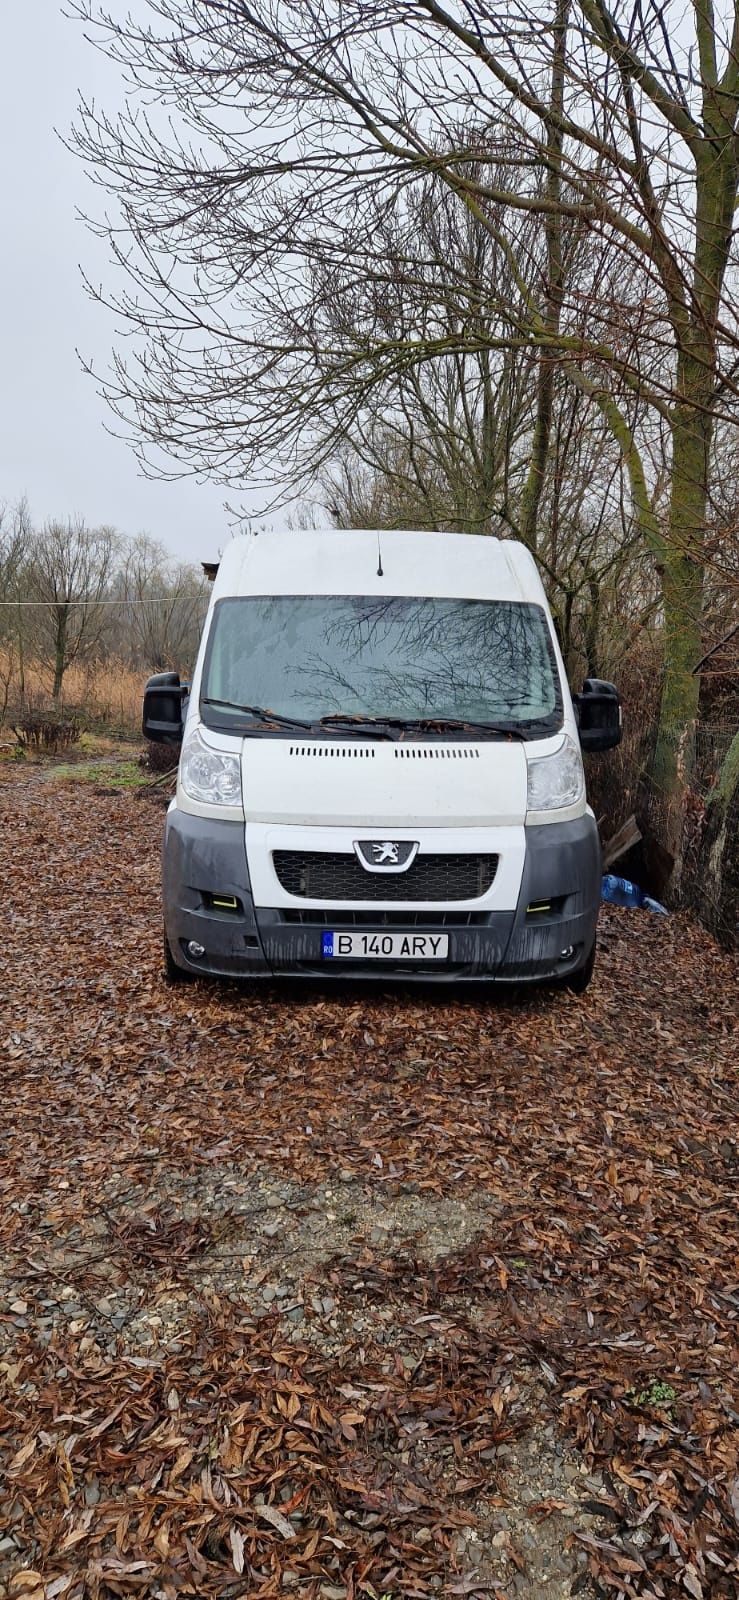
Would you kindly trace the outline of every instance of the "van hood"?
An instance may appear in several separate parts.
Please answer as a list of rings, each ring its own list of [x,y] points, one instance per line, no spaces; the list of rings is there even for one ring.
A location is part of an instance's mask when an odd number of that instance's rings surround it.
[[[490,740],[479,743],[369,741],[354,738],[325,740],[247,739],[243,742],[242,767],[245,820],[309,826],[353,826],[446,827],[521,824],[526,820],[527,768],[525,749],[521,742]]]

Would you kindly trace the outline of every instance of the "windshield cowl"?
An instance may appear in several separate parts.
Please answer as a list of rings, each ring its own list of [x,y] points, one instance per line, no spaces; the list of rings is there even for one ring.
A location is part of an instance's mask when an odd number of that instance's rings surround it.
[[[267,717],[262,721],[236,717],[221,718],[206,701],[201,701],[200,714],[203,725],[215,732],[251,739],[293,739],[297,737],[318,742],[342,742],[350,739],[400,743],[437,743],[524,742],[551,738],[560,729],[544,723],[508,727],[493,725],[446,722],[440,724],[405,724],[382,720],[362,722],[344,721],[339,718],[327,726],[321,719],[313,723],[293,723]]]

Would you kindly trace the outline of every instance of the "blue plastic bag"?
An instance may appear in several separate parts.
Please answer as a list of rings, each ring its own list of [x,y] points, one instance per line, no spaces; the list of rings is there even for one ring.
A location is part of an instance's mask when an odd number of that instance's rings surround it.
[[[643,908],[664,916],[669,915],[668,909],[663,905],[651,897],[644,895],[643,902]]]

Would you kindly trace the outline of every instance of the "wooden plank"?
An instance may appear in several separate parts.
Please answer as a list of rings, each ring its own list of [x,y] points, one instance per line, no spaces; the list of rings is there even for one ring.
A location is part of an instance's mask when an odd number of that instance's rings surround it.
[[[603,865],[606,869],[642,839],[642,832],[634,814],[632,814],[606,845],[603,850]]]

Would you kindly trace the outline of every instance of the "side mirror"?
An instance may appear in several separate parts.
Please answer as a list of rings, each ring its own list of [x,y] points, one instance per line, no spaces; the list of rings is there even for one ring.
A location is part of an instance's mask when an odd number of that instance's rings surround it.
[[[144,693],[142,726],[144,737],[151,741],[169,744],[178,744],[182,741],[184,721],[184,703],[189,691],[189,685],[181,683],[179,674],[175,672],[166,672],[153,675],[147,682]]]
[[[572,697],[578,723],[580,742],[583,752],[605,751],[619,745],[622,735],[622,715],[620,697],[613,683],[597,679],[586,679],[581,693]]]

